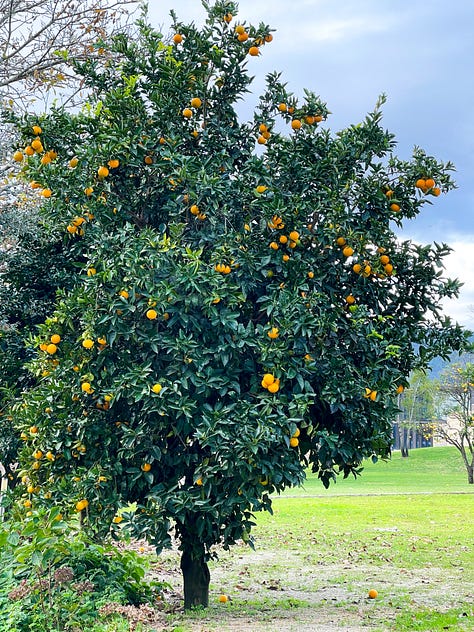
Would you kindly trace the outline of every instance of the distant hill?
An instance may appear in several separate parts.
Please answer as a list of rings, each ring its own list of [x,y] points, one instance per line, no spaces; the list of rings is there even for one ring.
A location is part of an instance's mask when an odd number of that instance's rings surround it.
[[[431,370],[427,375],[429,379],[439,379],[442,373],[450,363],[458,363],[461,357],[458,352],[454,352],[448,361],[443,360],[442,358],[438,357],[432,360],[429,365]],[[469,361],[474,361],[472,354],[468,354],[471,356]],[[467,354],[463,357],[467,359]]]

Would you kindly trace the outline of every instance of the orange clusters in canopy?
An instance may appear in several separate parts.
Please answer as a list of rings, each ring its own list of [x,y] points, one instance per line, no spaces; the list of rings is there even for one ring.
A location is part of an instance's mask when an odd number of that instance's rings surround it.
[[[277,393],[280,387],[280,382],[279,378],[274,378],[273,374],[267,373],[263,376],[261,383],[262,387],[269,391],[271,393]]]

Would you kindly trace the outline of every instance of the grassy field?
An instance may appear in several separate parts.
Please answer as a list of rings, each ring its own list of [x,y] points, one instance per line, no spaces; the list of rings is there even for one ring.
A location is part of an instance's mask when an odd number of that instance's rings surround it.
[[[304,490],[294,490],[274,499],[274,515],[261,514],[255,529],[255,552],[242,545],[219,553],[220,561],[211,564],[211,606],[208,611],[191,615],[169,614],[168,629],[177,631],[225,632],[236,631],[268,632],[333,631],[355,632],[462,631],[474,631],[474,525],[474,490],[468,486],[457,452],[453,448],[414,449],[407,460],[396,454],[388,463],[368,464],[359,480],[340,481],[326,492],[315,477],[310,475]],[[177,554],[169,553],[159,561],[157,571],[165,574],[180,590],[180,575],[176,572]],[[221,593],[229,595],[230,601],[223,605],[216,600]],[[368,599],[368,591],[372,587],[378,591],[377,599]]]
[[[338,477],[336,483],[325,490],[316,476],[309,474],[306,482],[303,488],[288,490],[285,495],[296,495],[300,496],[315,495],[327,496],[363,494],[381,494],[392,493],[399,494],[419,492],[436,493],[468,492],[467,475],[460,456],[457,450],[451,447],[412,449],[407,458],[402,458],[400,452],[394,452],[391,459],[387,461],[379,461],[375,464],[370,461],[366,462],[361,476],[356,479],[352,476],[345,479]]]

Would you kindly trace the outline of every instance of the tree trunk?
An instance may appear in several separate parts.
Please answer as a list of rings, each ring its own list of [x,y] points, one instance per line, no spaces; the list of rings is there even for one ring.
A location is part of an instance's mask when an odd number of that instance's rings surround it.
[[[408,428],[399,424],[398,427],[399,430],[400,448],[402,458],[409,457],[408,436]]]
[[[474,466],[469,466],[467,467],[468,479],[468,484],[474,484]]]
[[[209,602],[209,592],[210,574],[208,566],[203,557],[195,558],[187,551],[183,551],[180,566],[183,574],[184,590],[184,607],[186,611],[197,606],[207,607]]]

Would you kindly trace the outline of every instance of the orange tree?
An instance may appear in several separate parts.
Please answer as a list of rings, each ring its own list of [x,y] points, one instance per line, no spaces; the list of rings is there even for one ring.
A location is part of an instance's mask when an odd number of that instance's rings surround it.
[[[98,536],[124,528],[162,548],[174,534],[181,549],[186,607],[208,603],[208,560],[214,545],[229,546],[241,539],[249,542],[254,511],[271,509],[271,494],[303,482],[308,465],[326,486],[338,475],[358,474],[363,458],[389,455],[396,398],[411,370],[464,345],[463,330],[440,317],[440,298],[457,295],[458,283],[443,278],[440,269],[447,245],[421,246],[398,238],[392,228],[415,216],[425,204],[453,187],[449,168],[417,148],[410,162],[393,156],[394,138],[381,127],[379,107],[361,123],[333,135],[326,128],[327,106],[310,91],[301,100],[288,92],[277,74],[270,75],[251,122],[241,123],[233,106],[248,90],[260,56],[273,39],[269,27],[237,21],[235,3],[221,0],[207,7],[207,22],[201,29],[174,20],[172,34],[165,38],[142,22],[137,39],[118,38],[98,44],[109,49],[106,63],[94,58],[77,68],[95,97],[78,115],[60,111],[16,121],[22,135],[23,173],[44,199],[40,231],[64,243],[68,261],[77,262],[71,287],[58,290],[55,312],[39,328],[36,357],[30,365],[39,382],[16,408],[15,420],[24,443],[21,456],[22,500],[30,511],[42,504],[60,505],[65,516],[79,511],[83,526]]]

